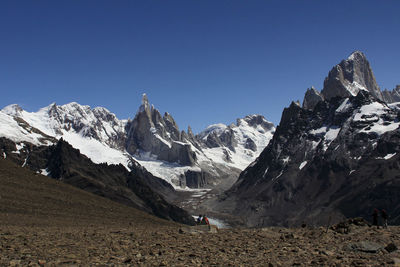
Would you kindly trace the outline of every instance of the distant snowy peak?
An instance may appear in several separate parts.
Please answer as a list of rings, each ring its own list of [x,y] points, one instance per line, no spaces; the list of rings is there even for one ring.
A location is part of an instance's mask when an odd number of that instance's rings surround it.
[[[214,134],[218,135],[222,133],[227,129],[227,125],[220,123],[216,124],[213,124],[208,126],[204,131],[200,132],[197,136],[200,140],[206,140],[207,138],[210,134]]]
[[[264,116],[256,114],[252,115],[249,115],[242,119],[238,119],[237,122],[237,127],[239,127],[243,125],[243,121],[244,122],[248,125],[245,126],[249,126],[262,132],[263,131],[259,129],[263,129],[265,132],[274,131],[275,127],[273,123],[268,121]]]
[[[6,114],[12,116],[19,116],[23,110],[18,104],[12,104],[3,108],[1,111]]]
[[[213,161],[222,164],[231,164],[237,168],[242,169],[244,168],[256,159],[263,149],[267,146],[273,135],[275,128],[273,124],[265,119],[262,115],[250,115],[238,120],[236,124],[233,123],[228,126],[224,124],[215,124],[211,125],[205,130],[196,136],[204,154]]]
[[[344,97],[355,96],[361,90],[369,91],[371,95],[381,100],[383,99],[382,94],[376,82],[375,77],[368,61],[363,53],[359,51],[354,51],[347,59],[340,62],[339,64],[332,68],[324,82],[324,87],[321,93],[325,99],[329,100],[330,99],[337,96]]]
[[[228,126],[224,124],[220,123],[211,125],[197,135],[198,139],[204,140],[211,134],[221,135],[223,133],[233,128],[242,127],[251,127],[260,131],[260,132],[264,132],[274,130],[274,124],[266,120],[264,116],[260,115],[249,115],[245,117],[236,119],[236,125],[233,123]]]
[[[26,142],[30,143],[34,145],[49,145],[56,141],[55,139],[47,135],[38,129],[30,125],[24,120],[18,117],[13,116],[6,113],[5,114],[4,109],[0,112],[0,137],[4,137],[13,141],[14,142],[19,143]]]
[[[81,105],[75,102],[72,102],[64,105],[58,106],[54,103],[35,112],[28,112],[24,110],[17,105],[11,105],[4,108],[2,112],[16,118],[22,119],[31,126],[36,128],[45,134],[51,136],[58,138],[68,133],[74,133],[85,137],[92,138],[105,143],[115,148],[123,148],[123,143],[117,140],[123,134],[126,121],[119,121],[114,114],[102,107],[97,107],[91,110],[90,106]]]

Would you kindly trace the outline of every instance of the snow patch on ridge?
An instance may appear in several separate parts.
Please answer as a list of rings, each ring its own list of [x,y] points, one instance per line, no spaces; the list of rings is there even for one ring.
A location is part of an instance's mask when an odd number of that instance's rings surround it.
[[[343,113],[347,111],[352,105],[350,101],[349,102],[349,98],[346,98],[336,110],[337,113]]]
[[[361,90],[366,91],[370,91],[363,86],[355,81],[351,82],[353,83],[346,84],[348,85],[346,87],[349,92],[354,96],[356,96],[359,92]]]
[[[323,138],[323,150],[326,151],[326,150],[332,142],[333,141],[335,140],[341,129],[342,128],[340,128],[336,126],[332,126],[326,127],[328,126],[323,126],[323,127],[316,129],[310,131],[309,133],[313,135],[319,136],[319,137]],[[319,143],[313,141],[315,144],[314,149]]]
[[[309,161],[303,161],[299,166],[299,168],[300,170],[304,168],[308,162]]]
[[[81,154],[85,155],[89,158],[95,163],[100,164],[100,163],[117,164],[115,165],[121,164],[129,170],[129,163],[128,154],[116,149],[111,148],[108,146],[95,139],[82,137],[80,134],[63,130],[62,138],[69,143],[75,148],[79,149]]]
[[[45,176],[48,176],[50,174],[47,169],[41,169],[40,171],[40,175],[41,174]]]
[[[44,145],[39,141],[41,137],[44,137],[42,135],[32,132],[30,132],[19,125],[16,120],[15,121],[13,117],[2,112],[0,112],[0,137],[4,137],[9,139],[16,143],[24,142],[25,141],[31,143],[35,145]]]
[[[387,154],[386,156],[382,157],[376,157],[376,159],[382,159],[387,160],[391,158],[397,154],[395,153],[391,153],[393,154]]]

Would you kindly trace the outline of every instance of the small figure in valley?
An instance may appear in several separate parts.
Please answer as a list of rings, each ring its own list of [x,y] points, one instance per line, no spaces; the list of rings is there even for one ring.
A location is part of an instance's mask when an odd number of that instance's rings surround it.
[[[382,209],[381,211],[381,215],[383,222],[383,227],[386,228],[388,227],[388,215],[385,209]]]
[[[200,225],[202,221],[202,215],[200,214],[197,219],[197,221],[196,221],[198,225]]]
[[[207,225],[211,225],[209,223],[208,217],[207,219],[206,215],[203,215],[203,216],[201,224]]]
[[[373,224],[375,227],[376,225],[378,229],[379,228],[378,223],[378,209],[375,208],[372,215],[373,220]]]

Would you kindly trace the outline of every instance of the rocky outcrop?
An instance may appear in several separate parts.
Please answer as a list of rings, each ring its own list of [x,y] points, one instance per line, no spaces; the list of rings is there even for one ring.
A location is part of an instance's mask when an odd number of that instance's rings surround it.
[[[386,89],[382,91],[383,99],[385,102],[390,103],[400,102],[400,85],[398,85],[391,91],[390,91]]]
[[[181,185],[182,187],[197,188],[202,188],[209,184],[210,175],[208,173],[201,171],[196,171],[188,170],[182,175],[181,180]]]
[[[321,93],[324,97],[324,98],[328,100],[335,97],[348,97],[357,95],[360,90],[369,91],[371,95],[378,99],[383,100],[382,94],[376,82],[375,77],[368,61],[363,53],[359,51],[354,51],[347,59],[340,62],[339,64],[332,68],[324,82],[324,87]]]
[[[313,110],[316,105],[320,102],[324,100],[324,99],[320,92],[313,87],[312,87],[308,89],[307,90],[304,97],[303,104],[303,108],[311,110]]]

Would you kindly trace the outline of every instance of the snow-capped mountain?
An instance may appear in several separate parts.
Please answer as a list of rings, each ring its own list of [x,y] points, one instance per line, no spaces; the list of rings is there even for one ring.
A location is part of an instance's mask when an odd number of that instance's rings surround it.
[[[294,101],[288,108],[284,109],[280,123],[271,141],[256,161],[243,171],[235,184],[226,194],[224,201],[218,204],[218,210],[241,215],[247,225],[253,226],[276,225],[298,225],[304,222],[311,224],[330,224],[345,217],[363,216],[367,219],[374,207],[385,208],[391,212],[393,222],[400,223],[400,165],[398,164],[400,155],[400,115],[397,103],[389,105],[383,101],[371,69],[364,55],[358,51],[333,68],[326,79],[321,93],[314,88],[307,90],[302,107]]]
[[[133,120],[119,120],[113,113],[102,107],[91,108],[74,102],[61,106],[54,103],[36,112],[29,112],[25,111],[17,105],[11,105],[2,109],[0,113],[0,137],[5,137],[17,143],[27,142],[33,145],[51,145],[61,138],[69,143],[96,163],[123,164],[128,170],[134,165],[140,164],[154,175],[166,180],[176,188],[194,188],[217,185],[223,179],[228,178],[234,181],[240,171],[253,161],[268,143],[275,129],[273,125],[259,115],[249,116],[243,119],[239,119],[236,125],[225,126],[221,133],[208,129],[195,137],[189,126],[188,132],[180,131],[173,117],[166,112],[162,117],[159,111],[150,105],[146,95],[144,93],[141,105]],[[212,146],[211,138],[215,139],[217,143]]]
[[[237,119],[237,123],[229,125],[219,124],[211,125],[196,136],[197,142],[201,144],[202,150],[206,156],[215,162],[219,162],[222,164],[229,164],[240,169],[246,168],[262,151],[269,142],[275,130],[274,125],[266,120],[262,115],[249,115],[242,119]]]

